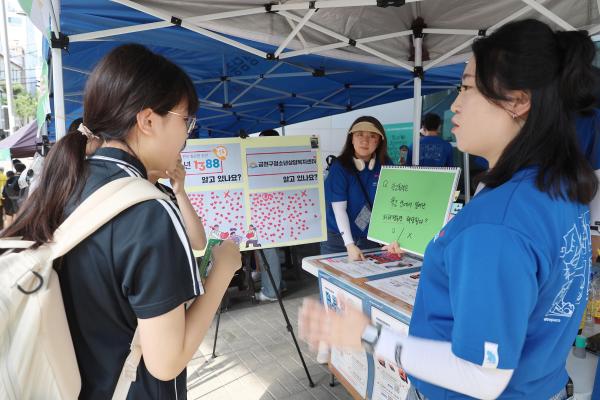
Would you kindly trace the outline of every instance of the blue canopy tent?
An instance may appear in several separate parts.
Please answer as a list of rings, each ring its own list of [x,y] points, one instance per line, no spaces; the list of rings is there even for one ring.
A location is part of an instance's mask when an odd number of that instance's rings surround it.
[[[315,55],[305,55],[289,60],[269,60],[177,26],[115,36],[106,40],[73,42],[62,55],[66,123],[82,115],[82,95],[87,76],[98,60],[113,47],[130,42],[141,43],[174,61],[187,71],[195,83],[200,100],[198,115],[198,137],[238,136],[241,132],[253,132],[339,113],[413,97],[413,72],[393,66],[363,63]],[[63,1],[61,16],[61,31],[67,36],[137,24],[155,22],[155,18],[118,4],[103,1],[87,2],[84,8],[75,7],[78,1]],[[423,94],[450,88],[456,85],[462,71],[463,65],[452,65],[439,68],[429,73],[423,87]],[[233,39],[268,53],[276,52],[277,47],[237,38]]]
[[[264,4],[264,0],[172,2],[160,0],[53,0],[50,9],[53,33],[57,37],[52,50],[55,100],[58,138],[64,133],[64,122],[81,115],[81,97],[86,77],[93,66],[110,48],[125,42],[141,43],[177,62],[188,72],[196,84],[200,101],[199,118],[199,136],[233,136],[347,111],[422,95],[456,85],[462,72],[462,63],[468,58],[472,41],[515,19],[530,17],[542,19],[561,29],[588,29],[591,35],[600,31],[598,5],[590,0],[567,2],[556,0],[506,0],[500,3],[481,0],[294,0]],[[414,101],[414,134],[417,138],[422,102]],[[414,153],[418,155],[418,140]]]

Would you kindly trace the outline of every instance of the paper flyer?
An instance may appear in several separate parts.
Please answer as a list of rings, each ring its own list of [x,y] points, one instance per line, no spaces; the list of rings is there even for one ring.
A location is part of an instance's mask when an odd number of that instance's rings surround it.
[[[407,396],[410,385],[408,377],[404,370],[397,365],[393,360],[387,360],[374,355],[374,376],[371,400],[404,400]],[[371,306],[371,320],[373,324],[383,326],[400,333],[404,335],[408,335],[408,325],[395,318],[378,308]]]
[[[383,292],[412,306],[414,305],[421,272],[414,272],[370,281],[365,284]]]
[[[365,351],[357,352],[344,351],[332,347],[330,363],[346,380],[362,398],[365,398],[367,393],[369,363]],[[327,274],[320,272],[321,297],[324,305],[331,311],[336,312],[340,312],[340,304],[339,300],[340,296],[344,297],[346,301],[361,309],[363,304],[361,299],[347,290],[325,278]]]
[[[193,207],[201,218],[208,238],[233,240],[240,245],[240,250],[285,246],[324,241],[326,234],[323,176],[318,138],[309,136],[288,137],[271,137],[188,140],[186,147],[182,152],[182,161],[186,170],[185,187]]]
[[[422,267],[422,261],[410,255],[406,254],[402,257],[386,252],[376,252],[378,253],[365,254],[365,261],[350,261],[347,256],[340,256],[321,259],[321,262],[353,278],[367,278],[399,271],[411,268]]]

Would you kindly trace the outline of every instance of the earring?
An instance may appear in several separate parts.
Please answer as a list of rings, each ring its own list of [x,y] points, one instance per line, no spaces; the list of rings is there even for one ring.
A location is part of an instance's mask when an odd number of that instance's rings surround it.
[[[511,113],[512,118],[513,120],[517,118],[518,115],[517,114],[513,112],[514,113]]]

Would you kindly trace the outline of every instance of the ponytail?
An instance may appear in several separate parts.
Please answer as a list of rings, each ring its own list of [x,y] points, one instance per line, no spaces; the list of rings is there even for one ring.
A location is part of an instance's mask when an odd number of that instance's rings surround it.
[[[13,223],[0,233],[0,237],[12,237],[19,236],[26,240],[34,241],[38,245],[51,240],[54,232],[63,221],[65,210],[70,199],[75,195],[80,195],[87,176],[87,169],[85,159],[85,153],[87,137],[76,131],[71,131],[53,146],[45,160],[44,167],[40,179],[38,189],[32,192],[28,199],[23,203]]]
[[[555,32],[547,25],[540,21],[530,19],[506,24],[489,36],[475,41],[472,48],[476,62],[476,82],[479,92],[490,101],[497,103],[508,100],[510,91],[519,90],[529,92],[531,106],[523,125],[517,135],[504,149],[496,164],[481,181],[488,187],[498,187],[510,179],[517,171],[533,165],[537,168],[536,187],[554,198],[566,198],[586,205],[592,200],[598,188],[598,181],[593,170],[579,148],[576,135],[574,117],[576,112],[584,111],[593,105],[594,74],[592,64],[596,49],[585,31]]]
[[[559,90],[566,108],[571,111],[578,112],[585,112],[592,108],[595,101],[594,89],[596,88],[596,75],[593,68],[592,63],[594,59],[596,50],[592,41],[589,37],[587,31],[557,31],[555,34],[557,44],[562,60],[561,66]]]

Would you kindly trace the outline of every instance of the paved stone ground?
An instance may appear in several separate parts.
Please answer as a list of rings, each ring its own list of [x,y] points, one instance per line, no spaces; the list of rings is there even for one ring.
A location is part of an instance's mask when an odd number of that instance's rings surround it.
[[[217,400],[267,400],[280,399],[303,400],[323,400],[328,399],[349,400],[352,398],[338,382],[333,388],[329,386],[330,375],[326,367],[316,363],[316,354],[310,352],[305,344],[300,341],[300,347],[316,387],[310,389],[305,373],[277,302],[252,305],[249,300],[240,300],[222,314],[217,343],[217,358],[212,359],[212,349],[216,318],[212,327],[188,368],[188,399]],[[296,334],[297,332],[297,314],[303,298],[307,296],[318,297],[318,286],[316,278],[307,275],[300,281],[288,282],[289,291],[284,297],[284,305]]]

